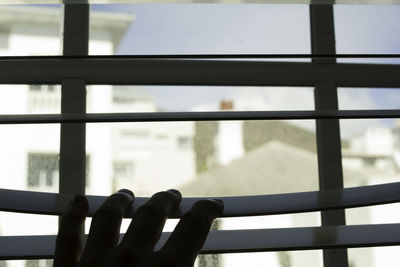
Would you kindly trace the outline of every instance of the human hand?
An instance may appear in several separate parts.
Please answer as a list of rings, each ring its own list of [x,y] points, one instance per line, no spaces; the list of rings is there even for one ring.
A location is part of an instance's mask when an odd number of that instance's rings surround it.
[[[215,200],[203,200],[196,202],[190,210],[181,219],[165,245],[158,251],[154,250],[156,244],[159,239],[167,217],[177,208],[182,198],[181,194],[176,189],[157,193],[148,201],[136,211],[129,227],[123,239],[118,245],[120,227],[123,216],[131,206],[134,200],[134,194],[126,189],[122,189],[108,198],[94,214],[86,244],[83,249],[82,238],[83,224],[88,213],[88,202],[85,196],[77,195],[69,205],[62,218],[56,242],[54,261],[54,267],[109,267],[113,266],[120,267],[192,267],[196,257],[199,253],[208,234],[212,221],[223,212],[223,201]]]

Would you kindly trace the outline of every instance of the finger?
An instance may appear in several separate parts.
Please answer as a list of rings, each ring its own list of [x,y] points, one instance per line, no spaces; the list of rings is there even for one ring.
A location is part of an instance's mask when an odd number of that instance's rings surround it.
[[[83,224],[87,215],[88,211],[88,202],[85,196],[81,195],[76,195],[72,201],[69,204],[65,212],[62,217],[56,241],[56,244],[54,260],[54,267],[67,267],[74,266],[78,261],[82,251]]]
[[[93,217],[84,253],[84,256],[103,253],[115,247],[118,241],[121,222],[124,215],[134,201],[134,194],[130,191],[126,189],[122,189],[109,197],[95,213]]]
[[[134,215],[133,219],[120,245],[121,252],[126,255],[131,255],[128,257],[136,259],[154,251],[154,247],[159,239],[166,220],[173,210],[175,210],[181,201],[182,197],[178,190],[172,190],[157,193],[150,198],[144,205],[140,207]]]
[[[191,266],[193,264],[196,257],[199,253],[205,241],[211,226],[213,220],[222,214],[224,206],[222,201],[218,200],[200,200],[195,203],[188,213],[185,214],[180,221],[164,246],[159,253],[175,262],[177,261],[185,265]]]

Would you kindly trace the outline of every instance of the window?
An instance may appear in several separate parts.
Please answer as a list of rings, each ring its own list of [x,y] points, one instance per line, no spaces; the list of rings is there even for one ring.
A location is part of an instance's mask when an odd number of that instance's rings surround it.
[[[185,150],[190,149],[192,145],[192,141],[190,137],[187,137],[181,136],[177,138],[177,144],[179,149]]]
[[[168,135],[164,134],[157,134],[156,136],[155,134],[155,139],[159,140],[163,140],[168,139]]]
[[[42,87],[41,85],[30,85],[30,90],[33,91],[37,91],[35,92],[41,91]]]
[[[328,191],[353,192],[350,187],[399,181],[400,164],[397,90],[400,86],[398,58],[394,60],[374,62],[343,60],[335,53],[367,46],[366,39],[377,39],[368,33],[350,49],[345,49],[349,34],[345,33],[348,23],[358,35],[363,24],[356,25],[339,20],[350,17],[356,20],[358,5],[348,14],[346,8],[329,5],[154,5],[66,5],[64,9],[62,57],[36,56],[59,54],[60,9],[46,10],[12,7],[4,10],[18,14],[25,26],[17,33],[8,28],[7,46],[11,55],[29,55],[23,58],[0,59],[0,84],[26,84],[13,98],[29,104],[23,110],[33,114],[15,115],[12,102],[9,113],[1,111],[0,121],[9,132],[1,131],[0,164],[16,158],[26,169],[0,176],[2,184],[8,179],[14,181],[13,188],[46,191],[68,194],[83,193],[106,195],[121,187],[132,187],[138,196],[147,196],[151,193],[175,185],[187,196],[242,196],[230,200],[239,202],[250,196],[254,199],[301,191],[318,199]],[[342,203],[338,209],[313,212],[267,216],[266,207],[254,217],[219,219],[218,229],[229,231],[240,229],[250,237],[249,242],[264,240],[261,234],[282,232],[302,244],[280,248],[278,242],[258,249],[243,243],[241,251],[228,249],[224,255],[209,254],[198,258],[198,266],[222,267],[238,265],[266,266],[358,266],[373,267],[390,264],[390,255],[399,255],[399,247],[334,249],[339,240],[322,238],[326,230],[331,236],[355,229],[365,229],[360,224],[399,222],[399,204],[387,204],[371,208],[343,209]],[[396,13],[372,6],[359,7],[368,14],[386,14],[384,26],[375,32],[398,28]],[[288,234],[293,230],[323,244],[316,247],[305,245],[306,240]],[[39,52],[23,48],[29,38],[37,44],[46,44]],[[48,129],[41,123],[51,123],[61,131],[32,131],[36,128]],[[50,263],[34,260],[25,266],[43,267]],[[352,245],[353,238],[343,246],[365,246],[365,241]],[[12,124],[21,124],[22,134],[18,134]],[[375,229],[392,229],[390,225],[377,225]],[[14,36],[19,38],[21,46],[14,47]],[[398,38],[395,30],[384,38]],[[397,54],[396,41],[389,52]],[[380,39],[368,53],[383,44]],[[237,239],[241,232],[227,232]],[[189,20],[195,20],[196,25],[190,29]],[[387,245],[385,240],[380,240],[376,245]],[[34,142],[41,136],[40,147]],[[355,55],[368,58],[375,58],[370,55]],[[60,140],[55,147],[49,143]],[[284,251],[289,249],[309,251]],[[392,245],[400,245],[399,239]],[[26,23],[35,19],[37,23]],[[175,38],[181,32],[182,38]]]
[[[9,36],[8,29],[7,31],[4,27],[0,27],[0,49],[4,49],[4,50],[8,48],[9,46]]]
[[[48,154],[30,153],[28,156],[28,178],[27,180],[28,184],[28,188],[32,190],[47,191],[52,191],[57,190],[58,186],[59,172],[58,154]]]
[[[134,138],[145,139],[149,137],[149,133],[147,131],[141,130],[121,130],[120,134],[122,138]]]
[[[47,93],[51,93],[55,92],[58,88],[54,85],[30,85],[30,90],[34,92],[36,92],[40,91],[44,93],[47,92]]]
[[[134,162],[116,161],[115,161],[113,165],[113,169],[114,179],[131,179],[133,178],[134,170]]]
[[[28,112],[33,113],[60,113],[61,103],[61,86],[52,84],[50,85],[31,84],[29,87],[27,106]]]

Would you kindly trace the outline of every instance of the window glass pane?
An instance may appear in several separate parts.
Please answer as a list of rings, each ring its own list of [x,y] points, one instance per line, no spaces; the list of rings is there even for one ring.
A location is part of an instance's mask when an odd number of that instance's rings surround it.
[[[60,136],[58,124],[47,125],[49,124],[31,125],[0,125],[0,188],[23,190],[47,192],[58,192],[58,168],[59,142]],[[0,235],[52,235],[57,234],[58,228],[58,217],[54,216],[38,215],[8,212],[0,212]],[[46,267],[51,265],[46,261],[43,260],[39,261],[5,261],[8,267],[16,267],[33,266]]]
[[[399,216],[400,208],[400,203],[395,203],[393,204],[377,205],[375,206],[359,208],[354,208],[346,210],[346,223],[350,225],[372,224],[399,223],[400,219],[400,214]]]
[[[87,192],[93,194],[107,194],[120,188],[125,187],[134,189],[137,195],[150,195],[156,191],[171,188],[180,189],[184,196],[222,196],[266,194],[318,190],[318,177],[314,125],[313,121],[304,121],[300,123],[281,121],[211,121],[209,122],[186,122],[90,124],[87,125],[87,151],[91,160],[91,170],[89,186]]]
[[[57,234],[58,230],[58,216],[39,215],[19,213],[7,212],[0,212],[1,217],[0,221],[0,225],[1,235],[8,236],[27,235],[53,235]]]
[[[61,113],[61,85],[18,85],[2,84],[0,87],[0,114],[31,114],[54,113]]]
[[[381,247],[361,248],[354,248],[348,249],[349,263],[349,267],[375,267],[384,266],[393,267],[398,266],[398,256],[400,252],[400,246],[389,246],[385,247]]]
[[[341,87],[343,88],[338,88],[339,109],[349,110],[354,109],[400,109],[400,90],[397,88],[345,88]]]
[[[305,227],[320,226],[320,212],[311,212],[307,213],[286,214],[280,215],[256,216],[239,217],[223,218],[218,219],[219,223],[217,229],[226,230],[256,229],[262,229],[269,228],[267,229],[278,228]]]
[[[397,119],[351,119],[351,120],[340,120],[342,144],[342,162],[345,169],[344,174],[344,186],[348,187],[379,184],[383,183],[400,182],[399,165],[399,128]],[[340,109],[397,109],[399,106],[396,100],[400,99],[399,90],[395,88],[339,88],[338,95]],[[400,217],[396,215],[400,213],[400,204],[390,204],[359,208],[355,208],[346,210],[346,224],[352,224],[399,223]],[[355,266],[363,266],[362,261],[362,257],[355,256],[354,262]],[[369,250],[356,250],[360,253],[369,254],[366,258],[373,256],[373,249]]]
[[[400,39],[396,35],[400,28],[400,18],[398,15],[400,11],[400,6],[392,5],[334,5],[335,32],[336,34],[336,49],[338,54],[399,54]],[[379,58],[377,59],[340,59],[339,62],[388,63],[400,64],[400,58],[395,58],[385,59]]]
[[[108,181],[103,183],[89,182],[103,188],[93,188],[95,194],[103,192],[108,193],[121,187],[134,188],[136,194],[151,194],[158,190],[179,187],[185,195],[228,195],[255,194],[317,190],[317,169],[315,151],[315,134],[313,121],[220,121],[188,122],[89,124],[87,128],[87,150],[91,155],[93,166],[92,171],[100,173],[88,179],[97,179],[101,176]],[[268,87],[188,87],[166,86],[162,87],[116,86],[89,86],[88,91],[88,112],[134,112],[179,111],[258,110],[306,109],[310,110],[314,108],[312,88]],[[254,174],[252,178],[257,185],[269,179],[272,184],[274,179],[279,179],[280,167],[287,171],[282,174],[288,181],[275,185],[272,190],[265,187],[238,186],[223,193],[223,182],[218,182],[217,176],[226,179],[234,172],[234,178],[244,183],[248,170],[253,170]],[[295,155],[292,162],[308,161],[308,168],[304,172],[304,177],[309,177],[310,181],[297,183],[292,189],[286,188],[294,184],[289,180],[298,178],[295,170],[286,165],[285,153]],[[277,151],[281,161],[276,158],[273,162],[274,170],[264,170],[266,173],[255,173],[253,164],[265,165],[261,162],[270,160],[268,154]],[[302,164],[292,163],[299,168]],[[232,164],[234,159],[241,160]],[[197,183],[203,184],[198,188]]]
[[[367,119],[363,120],[341,120],[342,154],[342,161],[344,169],[344,187],[351,187],[387,183],[400,181],[399,164],[399,139],[399,129],[397,120],[391,119],[382,119],[378,120]],[[346,212],[346,220],[348,224],[398,223],[400,219],[400,204],[391,204],[360,208],[348,209]]]
[[[89,53],[94,55],[103,54],[137,55],[148,54],[239,54],[310,53],[310,42],[308,5],[233,5],[225,4],[215,5],[209,4],[193,5],[187,4],[183,5],[175,4],[164,5],[160,4],[144,4],[138,5],[115,4],[111,5],[92,5],[92,13],[90,38],[91,38]],[[107,25],[106,29],[99,26]],[[107,23],[100,23],[107,20]],[[105,13],[96,13],[100,11]]]
[[[122,86],[100,85],[88,86],[88,94],[87,109],[89,113],[120,112],[160,112],[167,111],[171,112],[182,111],[214,111],[227,110],[240,111],[285,110],[310,110],[314,109],[313,92],[313,88],[309,87],[235,87],[221,86],[223,87],[212,86]]]
[[[0,125],[0,187],[12,189],[53,192],[58,192],[58,162],[60,133],[58,124],[43,124],[31,125],[28,124],[24,125]]]
[[[2,125],[0,131],[0,188],[54,192],[58,192],[58,164],[59,142],[59,125]],[[60,27],[62,17],[60,5],[44,6],[0,5],[0,56],[24,56],[47,55],[60,55],[61,49]],[[23,114],[60,113],[60,85],[0,85],[0,114]],[[0,229],[1,235],[20,235],[57,234],[58,217],[50,216],[1,212],[0,217]],[[47,261],[5,261],[8,267],[13,266],[35,266],[42,267],[52,265]]]
[[[23,56],[46,55],[61,55],[61,24],[62,14],[61,5],[10,5],[0,5],[0,56]]]

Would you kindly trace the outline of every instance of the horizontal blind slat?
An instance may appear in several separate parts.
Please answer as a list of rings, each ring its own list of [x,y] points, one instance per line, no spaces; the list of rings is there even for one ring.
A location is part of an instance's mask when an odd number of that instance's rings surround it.
[[[400,224],[382,224],[380,225],[363,225],[341,226],[310,227],[294,228],[266,229],[211,231],[206,241],[201,253],[205,254],[218,253],[257,252],[266,251],[297,250],[352,247],[384,246],[400,245],[400,235],[394,234],[400,232]],[[0,246],[2,249],[0,252],[0,260],[21,259],[28,259],[51,258],[54,252],[55,236],[0,236]],[[156,248],[159,249],[169,237],[170,233],[163,233]]]
[[[217,120],[297,120],[320,119],[366,119],[389,118],[400,118],[400,110],[321,110],[311,111],[303,110],[301,111],[251,111],[197,112],[151,112],[129,113],[103,113],[75,114],[34,114],[12,115],[0,115],[0,124],[31,124],[54,123],[98,123],[121,122],[135,122],[166,121],[194,121]]]
[[[306,212],[344,208],[348,208],[400,202],[400,182],[377,185],[340,189],[282,194],[250,196],[226,197],[213,196],[224,201],[225,207],[222,217],[265,215]],[[61,215],[72,196],[52,193],[47,193],[0,189],[0,210],[5,211],[31,213],[53,215]],[[177,211],[171,215],[171,218],[177,218],[189,210],[195,201],[205,198],[192,198],[188,197],[183,199]],[[106,197],[102,196],[89,196],[89,216],[93,215],[95,210],[103,203]],[[137,197],[127,217],[132,217],[135,210],[143,204],[149,198]]]
[[[325,59],[329,60],[337,58],[376,58],[380,59],[385,58],[400,58],[400,54],[396,54],[386,53],[382,54],[362,53],[331,54],[284,54],[255,54],[245,53],[243,54],[152,54],[130,55],[87,55],[89,56],[65,55],[59,56],[55,55],[45,56],[47,55],[27,56],[1,56],[0,60],[43,59],[115,59],[168,59],[183,60],[204,59],[208,60],[213,59],[227,59],[231,60],[238,59],[282,59],[280,58],[289,59],[297,58],[310,59],[314,58],[321,59]]]
[[[0,84],[56,84],[67,78],[76,78],[83,79],[88,84],[145,85],[199,85],[232,86],[314,86],[317,82],[322,80],[335,81],[336,86],[351,87],[400,87],[400,65],[380,64],[352,64],[348,63],[328,64],[289,62],[273,62],[254,60],[212,60],[200,59],[196,60],[184,59],[134,59],[126,57],[114,58],[103,57],[76,59],[43,57],[39,58],[32,57],[17,59],[0,59]]]

